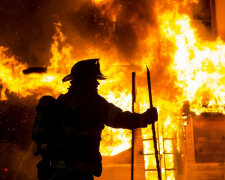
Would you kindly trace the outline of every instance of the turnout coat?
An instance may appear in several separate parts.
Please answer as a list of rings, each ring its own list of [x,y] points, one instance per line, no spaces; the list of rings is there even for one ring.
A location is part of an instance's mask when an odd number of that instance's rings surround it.
[[[96,176],[100,176],[102,171],[101,160],[101,156],[99,149],[101,138],[101,133],[105,125],[115,128],[133,129],[147,126],[145,114],[132,113],[127,111],[123,112],[122,110],[106,100],[96,92],[89,92],[86,90],[73,89],[68,91],[65,95],[60,95],[56,100],[50,96],[44,96],[41,98],[37,107],[36,117],[33,130],[33,140],[38,144],[46,144],[44,155],[50,162],[52,169],[61,167],[77,171],[87,172]]]

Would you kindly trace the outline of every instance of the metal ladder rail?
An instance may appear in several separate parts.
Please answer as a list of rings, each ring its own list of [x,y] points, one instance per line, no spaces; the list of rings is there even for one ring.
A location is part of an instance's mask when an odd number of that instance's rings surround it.
[[[159,156],[160,166],[161,168],[161,162],[160,147],[159,132],[159,127],[158,123],[154,124],[157,125],[157,136],[159,137],[156,137],[158,148]],[[155,155],[154,151],[153,153],[143,153],[144,157],[146,156],[144,155],[150,156],[148,155],[152,156],[156,156]],[[152,169],[144,169],[144,171],[156,171],[157,173],[157,167],[156,167]],[[145,141],[152,141],[153,144],[153,138],[149,138],[147,139],[142,139],[143,143]]]
[[[174,148],[172,153],[170,153],[166,152],[165,149],[165,141],[167,141],[168,140],[177,142],[177,138],[164,138],[164,136],[162,136],[163,140],[162,139],[163,143],[163,158],[164,156],[163,160],[164,158],[164,163],[165,175],[165,179],[167,179],[167,171],[174,171],[175,173],[176,168],[175,167],[171,168],[167,168],[166,165],[167,167],[166,162],[166,155],[169,155],[167,154],[172,155],[173,155],[173,159],[175,157],[176,153],[174,153],[174,152]],[[164,130],[162,125],[162,134],[164,134]]]

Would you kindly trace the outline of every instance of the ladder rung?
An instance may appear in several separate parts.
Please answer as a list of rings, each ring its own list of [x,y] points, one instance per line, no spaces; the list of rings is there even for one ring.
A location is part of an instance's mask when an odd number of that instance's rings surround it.
[[[143,153],[142,155],[155,155],[155,153],[145,153],[147,154]]]
[[[163,140],[178,140],[175,138],[163,138]]]
[[[175,138],[163,138],[163,141],[168,140],[173,140],[174,141],[178,139]],[[147,139],[141,139],[144,141],[153,140],[153,138],[149,138]],[[158,138],[155,139],[158,140]]]
[[[149,141],[154,139],[152,138],[148,138],[150,139],[141,139],[144,141]],[[158,141],[158,137],[156,140]]]
[[[144,171],[157,171],[157,169],[144,169]],[[178,169],[169,168],[171,169],[165,169],[165,171],[174,171]]]
[[[144,169],[144,171],[157,171],[157,169]]]
[[[168,155],[176,155],[178,153],[169,153],[165,152],[167,153],[160,154],[161,156],[165,154]],[[155,153],[142,153],[142,155],[155,155]]]

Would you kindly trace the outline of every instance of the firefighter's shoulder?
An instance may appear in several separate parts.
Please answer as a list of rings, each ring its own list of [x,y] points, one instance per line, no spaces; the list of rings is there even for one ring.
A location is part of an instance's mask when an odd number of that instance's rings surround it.
[[[56,102],[56,99],[53,97],[49,95],[44,95],[46,96],[42,96],[39,101],[38,106],[39,107],[46,108],[55,106]]]

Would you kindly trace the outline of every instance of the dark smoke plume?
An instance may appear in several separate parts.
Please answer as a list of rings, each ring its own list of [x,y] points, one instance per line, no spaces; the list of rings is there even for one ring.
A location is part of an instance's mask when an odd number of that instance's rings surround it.
[[[10,52],[17,57],[20,61],[25,62],[32,66],[40,66],[47,65],[51,55],[49,51],[54,31],[54,22],[61,21],[63,33],[68,37],[67,39],[75,48],[78,47],[82,48],[88,46],[102,49],[107,48],[117,48],[118,52],[125,57],[132,57],[138,49],[138,45],[139,40],[145,38],[148,32],[146,30],[148,26],[152,26],[154,23],[153,0],[141,0],[137,1],[121,0],[108,1],[108,3],[96,4],[89,0],[84,1],[60,0],[0,0],[0,45],[8,47]]]

